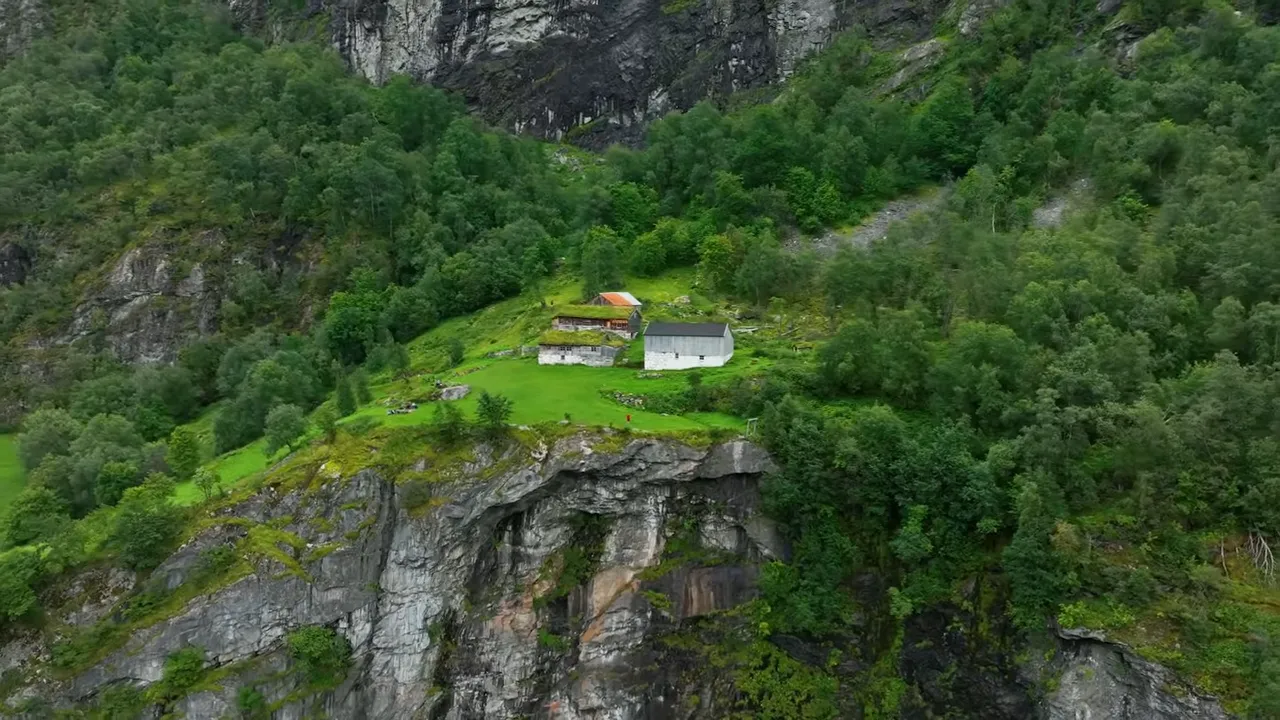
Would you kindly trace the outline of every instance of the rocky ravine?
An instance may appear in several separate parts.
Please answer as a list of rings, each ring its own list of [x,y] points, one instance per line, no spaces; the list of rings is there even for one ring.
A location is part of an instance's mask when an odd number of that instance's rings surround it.
[[[177,588],[197,571],[209,549],[240,542],[249,527],[272,527],[306,539],[299,568],[259,559],[256,572],[188,603],[179,613],[135,633],[124,646],[76,677],[59,679],[44,669],[29,672],[7,703],[38,697],[55,707],[90,706],[121,684],[143,687],[161,680],[166,657],[187,646],[199,646],[222,676],[217,684],[184,697],[168,709],[188,718],[237,717],[241,688],[253,687],[275,706],[274,718],[552,718],[613,719],[722,717],[728,709],[708,682],[705,667],[692,674],[679,650],[660,641],[664,634],[754,598],[758,565],[787,552],[773,526],[759,514],[758,480],[773,468],[767,454],[745,440],[702,449],[646,438],[606,452],[592,449],[601,438],[578,436],[535,450],[517,448],[495,459],[481,450],[456,479],[429,486],[444,495],[428,500],[368,469],[348,478],[328,477],[323,467],[305,484],[313,489],[279,493],[269,489],[230,509],[153,573],[148,584]],[[1063,677],[1058,692],[1039,700],[1017,667],[988,667],[981,650],[965,646],[957,618],[926,614],[910,624],[900,671],[935,708],[973,717],[1041,717],[1053,720],[1111,717],[1213,720],[1226,717],[1212,700],[1167,692],[1167,671],[1134,659],[1125,649],[1091,638],[1061,639],[1052,670]],[[340,686],[317,696],[306,692],[283,649],[286,633],[305,624],[335,628],[353,645],[353,666]],[[127,593],[130,581],[116,570],[95,583],[106,597],[77,605],[58,620],[86,626],[108,615],[112,599]],[[38,639],[26,638],[0,648],[0,671],[23,672],[46,653]],[[779,645],[801,662],[825,664],[828,650],[783,637]],[[566,556],[576,548],[592,558],[588,572],[566,584]],[[676,539],[700,549],[681,562],[672,562]],[[85,597],[83,581],[71,591]]]

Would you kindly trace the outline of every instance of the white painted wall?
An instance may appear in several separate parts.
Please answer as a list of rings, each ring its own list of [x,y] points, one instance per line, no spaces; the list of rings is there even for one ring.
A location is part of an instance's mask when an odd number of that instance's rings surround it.
[[[717,354],[697,355],[682,353],[646,350],[644,358],[644,366],[646,370],[677,370],[704,367],[720,367],[726,364],[732,357],[732,352],[726,356]]]
[[[611,367],[620,349],[609,347],[596,348],[589,346],[572,347],[540,346],[539,350],[538,361],[540,365],[586,365],[596,367]]]

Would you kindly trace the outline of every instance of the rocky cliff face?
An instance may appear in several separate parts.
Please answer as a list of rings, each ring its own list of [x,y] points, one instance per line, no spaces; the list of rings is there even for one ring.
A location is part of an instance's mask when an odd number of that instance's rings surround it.
[[[599,147],[616,140],[637,141],[645,124],[668,110],[688,108],[701,99],[764,86],[786,77],[804,57],[828,43],[834,33],[856,24],[866,28],[876,38],[897,44],[923,39],[948,4],[943,0],[872,0],[849,3],[831,0],[475,0],[312,0],[308,13],[328,13],[330,38],[355,71],[379,83],[398,72],[460,92],[492,123],[555,139],[574,129],[574,141]],[[285,13],[282,0],[228,0],[234,12],[246,24],[265,27]]]
[[[179,348],[197,337],[210,335],[216,330],[218,299],[210,287],[202,263],[182,268],[161,245],[153,244],[131,248],[124,252],[104,275],[82,298],[75,310],[68,331],[61,341],[97,340],[118,359],[128,363],[155,363],[174,361]],[[199,247],[219,244],[222,240],[218,232],[207,232],[187,240]]]
[[[48,21],[45,0],[0,0],[0,63],[25,51],[33,39],[42,32]]]
[[[440,496],[407,500],[406,489],[371,471],[333,480],[316,492],[266,493],[231,509],[156,571],[150,581],[171,589],[181,587],[212,548],[240,545],[252,527],[269,526],[303,539],[308,547],[330,550],[312,562],[261,563],[253,573],[187,605],[181,612],[138,632],[120,649],[75,678],[55,681],[43,673],[30,677],[25,696],[55,698],[56,705],[91,705],[111,686],[152,684],[161,679],[165,657],[186,646],[202,647],[215,666],[236,672],[220,689],[191,694],[176,707],[188,717],[218,717],[234,712],[240,687],[257,687],[287,718],[322,709],[335,718],[519,718],[544,713],[550,704],[561,708],[557,717],[640,717],[665,703],[634,680],[656,610],[642,590],[647,581],[661,585],[674,599],[665,614],[686,618],[729,608],[753,596],[755,563],[783,552],[773,528],[757,514],[756,479],[770,467],[768,457],[753,445],[739,441],[704,450],[653,441],[637,441],[614,453],[595,452],[583,439],[571,439],[545,452],[478,459],[467,467],[468,480],[432,489]],[[300,686],[280,669],[288,664],[281,645],[287,631],[303,625],[330,625],[350,640],[356,662],[345,683],[321,697],[288,701]],[[681,528],[692,528],[699,546],[718,552],[716,564],[641,577],[662,561],[668,540]],[[10,648],[0,655],[16,668],[24,653]]]
[[[48,709],[102,705],[123,688],[155,687],[171,654],[191,646],[204,649],[212,679],[156,711],[192,718],[236,717],[250,692],[272,718],[580,718],[584,719],[717,718],[740,709],[730,670],[708,664],[672,633],[716,621],[755,597],[759,564],[786,554],[786,548],[759,509],[758,480],[773,467],[765,452],[742,440],[703,449],[664,441],[575,436],[538,449],[512,448],[495,457],[484,448],[458,466],[436,467],[420,460],[400,483],[370,469],[347,477],[335,470],[336,461],[279,472],[294,489],[269,488],[204,520],[205,529],[141,583],[120,571],[93,570],[62,591],[69,602],[52,626],[109,639],[103,624],[128,617],[139,596],[175,593],[198,580],[209,555],[224,547],[253,560],[253,571],[192,598],[179,609],[135,626],[126,642],[92,665],[66,676],[42,668],[50,651],[39,637],[15,638],[0,650],[9,703]],[[969,640],[983,616],[951,609],[926,612],[909,621],[897,665],[913,691],[902,717],[1216,719],[1226,717],[1209,698],[1171,693],[1169,673],[1101,640],[1063,637],[1049,667],[1021,667],[1003,650]],[[351,668],[340,684],[317,691],[301,679],[284,647],[287,633],[303,625],[324,625],[345,636],[353,649]],[[776,647],[801,662],[828,668],[830,648],[796,638],[778,637]],[[851,684],[873,658],[855,654],[835,669]],[[1063,680],[1053,694],[1040,692],[1034,675],[1052,672]],[[860,717],[859,705],[848,704],[845,716]],[[869,578],[866,595],[884,591]]]

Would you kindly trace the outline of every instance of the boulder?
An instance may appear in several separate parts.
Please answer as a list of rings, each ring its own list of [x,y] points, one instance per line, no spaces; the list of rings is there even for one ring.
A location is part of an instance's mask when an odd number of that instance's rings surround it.
[[[440,394],[440,399],[444,401],[453,401],[460,400],[468,396],[471,390],[470,385],[459,385],[451,386],[441,389]]]

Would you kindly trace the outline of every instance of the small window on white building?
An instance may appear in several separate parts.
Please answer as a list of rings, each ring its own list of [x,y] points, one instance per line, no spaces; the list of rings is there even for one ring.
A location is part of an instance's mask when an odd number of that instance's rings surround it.
[[[675,359],[679,359],[679,354],[677,351],[675,354]]]
[[[566,359],[566,355],[563,354],[559,356],[562,361]]]
[[[705,361],[705,355],[700,355],[699,357],[699,361]]]

